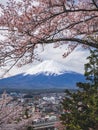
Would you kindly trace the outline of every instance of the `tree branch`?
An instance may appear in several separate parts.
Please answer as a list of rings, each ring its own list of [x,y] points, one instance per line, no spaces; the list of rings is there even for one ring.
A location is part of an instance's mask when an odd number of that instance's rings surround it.
[[[98,8],[98,6],[96,2],[94,1],[96,0],[92,0],[92,1],[96,8]]]
[[[75,42],[86,45],[93,47],[98,48],[98,43],[95,43],[90,41],[84,40],[77,38],[60,38],[56,39],[44,40],[41,42],[39,43],[54,43],[62,41],[68,41]]]

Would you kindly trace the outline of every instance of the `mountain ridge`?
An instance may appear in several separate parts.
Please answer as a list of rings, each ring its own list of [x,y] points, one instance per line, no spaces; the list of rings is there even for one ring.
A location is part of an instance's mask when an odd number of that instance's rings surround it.
[[[22,74],[17,75],[7,78],[1,79],[0,82],[0,88],[14,88],[29,89],[41,89],[58,88],[63,89],[61,88],[66,89],[66,88],[71,89],[76,89],[76,83],[79,82],[85,82],[85,78],[84,75],[74,72],[68,72],[66,73],[66,72],[60,75],[46,75],[45,73],[41,73],[36,75],[28,75],[30,74],[26,75]]]
[[[59,46],[54,49],[53,44],[51,45],[44,46],[45,50],[41,51],[40,47],[36,49],[36,54],[38,54],[38,57],[43,59],[40,61],[36,61],[21,68],[17,68],[13,67],[13,69],[9,72],[10,76],[11,77],[0,79],[0,88],[12,88],[31,89],[41,89],[58,88],[62,88],[66,89],[67,88],[72,89],[76,89],[76,83],[79,82],[85,82],[85,78],[83,74],[82,75],[81,70],[83,70],[84,63],[86,62],[86,57],[89,53],[89,51],[86,52],[86,50],[82,48],[81,47],[80,45],[76,47],[75,48],[70,55],[69,54],[66,58],[62,56],[64,55],[62,54],[67,54],[70,50],[69,48],[68,50],[68,45],[63,45]],[[13,75],[14,73],[14,77]]]

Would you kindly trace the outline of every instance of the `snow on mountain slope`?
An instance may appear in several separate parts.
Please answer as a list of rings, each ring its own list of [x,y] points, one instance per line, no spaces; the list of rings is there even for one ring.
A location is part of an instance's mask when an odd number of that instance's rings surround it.
[[[63,65],[65,66],[63,67],[67,69],[66,70],[70,71],[74,71],[78,73],[82,73],[83,75],[84,71],[84,65],[87,61],[86,59],[89,54],[89,50],[87,49],[82,48],[81,44],[80,46],[79,44],[68,56],[64,57],[63,58],[64,53],[66,53],[70,51],[70,47],[69,49],[68,44],[64,44],[59,46],[60,47],[54,48],[54,44],[48,44],[50,45],[45,45],[44,48],[45,49],[41,51],[41,48],[39,47],[40,48],[38,52],[35,53],[38,53],[39,59],[40,57],[42,61],[48,60],[52,60],[56,62],[58,62]]]
[[[36,74],[45,73],[46,75],[53,74],[57,74],[58,75],[64,73],[66,70],[65,66],[55,61],[51,60],[48,60],[44,61],[34,67],[32,67],[28,70],[27,71],[25,74],[25,75],[29,74],[33,75],[31,74]]]

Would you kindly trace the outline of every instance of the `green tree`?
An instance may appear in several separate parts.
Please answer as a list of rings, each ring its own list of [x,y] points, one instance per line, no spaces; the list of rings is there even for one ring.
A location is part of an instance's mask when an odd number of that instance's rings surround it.
[[[28,130],[33,130],[32,126],[28,126],[27,129]]]
[[[78,88],[76,92],[74,92],[67,90],[65,92],[65,97],[62,102],[62,104],[64,111],[62,115],[61,116],[61,120],[66,129],[67,130],[98,130],[98,50],[91,50],[91,55],[87,58],[89,63],[85,64],[85,74],[84,74],[86,78],[86,82],[84,83],[77,83],[77,86]]]
[[[29,118],[28,110],[29,111],[26,107],[25,114],[26,118]]]

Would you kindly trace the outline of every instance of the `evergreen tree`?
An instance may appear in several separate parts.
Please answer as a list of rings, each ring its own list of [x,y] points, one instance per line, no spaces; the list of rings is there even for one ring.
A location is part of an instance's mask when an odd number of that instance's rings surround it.
[[[98,50],[91,50],[91,55],[87,58],[89,63],[85,64],[85,74],[84,74],[86,78],[86,82],[84,83],[77,83],[77,86],[78,88],[76,92],[74,92],[67,90],[65,92],[65,97],[62,102],[62,104],[64,111],[62,115],[61,116],[61,120],[66,129],[67,130],[98,130]]]

